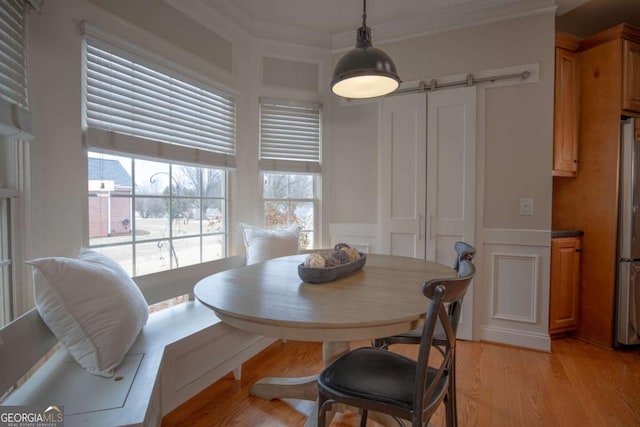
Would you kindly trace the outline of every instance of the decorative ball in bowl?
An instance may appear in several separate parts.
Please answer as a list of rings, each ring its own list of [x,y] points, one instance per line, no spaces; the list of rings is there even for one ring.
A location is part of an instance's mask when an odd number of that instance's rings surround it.
[[[307,255],[303,263],[298,265],[298,273],[300,278],[306,283],[315,284],[324,283],[336,280],[362,268],[366,262],[366,254],[360,252],[344,243],[340,243],[335,246],[334,250],[323,250]]]

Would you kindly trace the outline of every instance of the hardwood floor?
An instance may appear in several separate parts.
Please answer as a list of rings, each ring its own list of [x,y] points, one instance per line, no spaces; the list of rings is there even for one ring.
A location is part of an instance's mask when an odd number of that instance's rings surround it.
[[[458,345],[458,409],[460,426],[578,426],[611,427],[640,426],[640,350],[624,351],[606,350],[572,338],[553,340],[551,354],[486,343],[460,341]],[[244,365],[242,381],[235,381],[230,374],[163,418],[162,426],[302,426],[312,407],[312,402],[289,400],[264,401],[247,395],[249,386],[262,376],[302,376],[317,373],[322,367],[320,343],[277,342]],[[332,427],[359,426],[357,414],[347,412],[344,417],[333,419]],[[414,346],[394,346],[393,350],[412,357],[416,354]],[[441,408],[430,423],[436,426],[444,426],[444,412]],[[360,341],[351,347],[368,345]]]

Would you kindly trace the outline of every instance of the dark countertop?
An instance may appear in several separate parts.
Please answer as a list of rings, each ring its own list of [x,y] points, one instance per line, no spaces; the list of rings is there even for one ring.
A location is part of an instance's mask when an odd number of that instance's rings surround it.
[[[552,238],[569,237],[580,237],[584,235],[583,231],[579,230],[552,230],[551,235]]]

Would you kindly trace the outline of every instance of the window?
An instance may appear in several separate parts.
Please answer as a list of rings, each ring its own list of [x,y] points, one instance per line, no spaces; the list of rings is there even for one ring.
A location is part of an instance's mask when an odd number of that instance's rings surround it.
[[[226,170],[207,168],[90,152],[88,160],[89,180],[89,222],[90,246],[113,258],[133,276],[151,273],[217,259],[225,257],[227,252],[227,197]]]
[[[262,191],[265,227],[278,227],[297,224],[301,229],[300,244],[301,248],[310,249],[315,246],[315,232],[317,225],[318,198],[317,193],[321,169],[320,160],[320,104],[314,104],[261,98],[260,130],[260,166],[262,171],[263,185]]]
[[[22,298],[20,286],[22,279],[14,267],[21,264],[20,255],[20,242],[19,238],[21,234],[17,232],[20,221],[17,219],[22,212],[22,208],[19,197],[20,193],[20,178],[22,171],[23,156],[22,152],[24,143],[14,138],[6,138],[0,135],[0,325],[7,323],[13,319],[16,314],[20,314],[19,309],[12,304],[19,303]]]
[[[114,258],[133,276],[166,270],[216,259],[227,256],[227,169],[235,167],[235,99],[218,90],[188,78],[118,47],[88,36],[86,40],[86,60],[84,65],[86,141],[90,148],[88,159],[88,178],[89,230],[90,246]]]
[[[26,65],[25,32],[28,9],[26,0],[5,0],[0,5],[0,189],[0,327],[12,320],[15,314],[20,314],[19,308],[13,306],[13,301],[21,301],[21,278],[12,267],[21,264],[19,247],[20,243],[19,237],[25,233],[18,232],[19,218],[25,215],[19,199],[23,161],[22,152],[22,140],[31,139],[31,121],[28,103],[28,95]]]
[[[315,175],[309,174],[263,173],[264,224],[268,228],[281,227],[291,225],[297,225],[301,228],[300,241],[300,248],[305,249],[312,249],[314,245],[314,239],[316,200],[316,194]]]

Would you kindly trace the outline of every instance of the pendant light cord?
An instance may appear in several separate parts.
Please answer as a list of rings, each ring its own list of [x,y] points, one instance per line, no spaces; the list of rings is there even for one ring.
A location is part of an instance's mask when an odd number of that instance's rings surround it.
[[[363,0],[363,13],[362,17],[363,21],[362,26],[365,27],[366,27],[366,16],[367,18],[366,11],[366,0]]]

